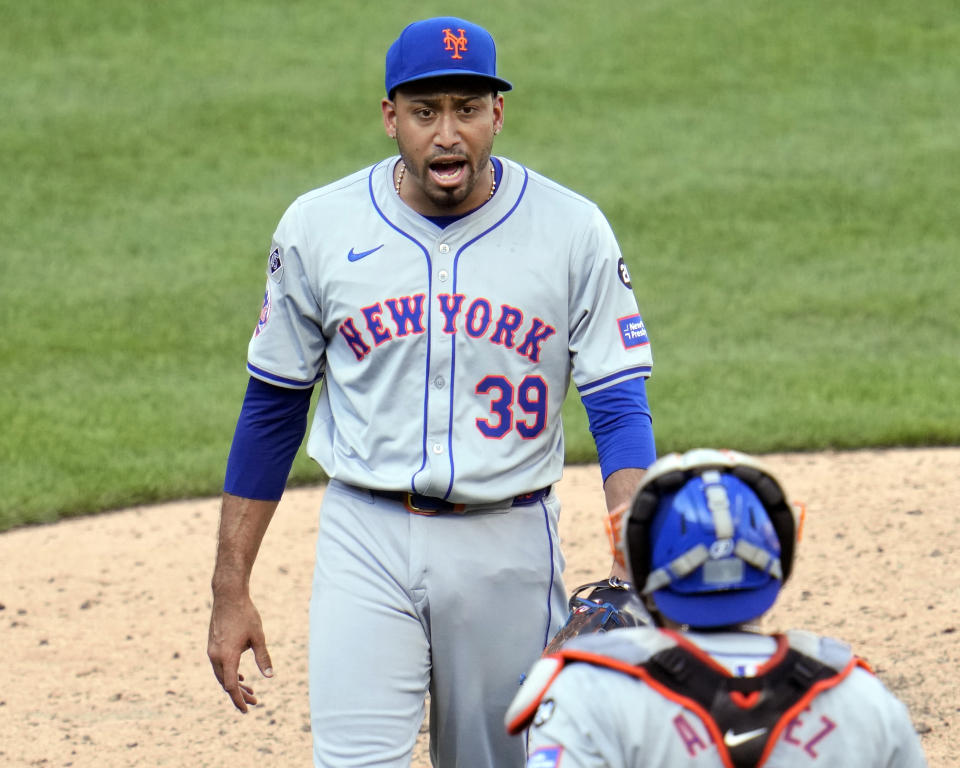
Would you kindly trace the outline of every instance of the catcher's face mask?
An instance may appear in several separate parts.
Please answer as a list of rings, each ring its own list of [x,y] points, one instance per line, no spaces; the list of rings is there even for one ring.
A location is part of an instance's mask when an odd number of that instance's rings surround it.
[[[712,627],[738,624],[760,616],[772,606],[791,568],[800,521],[800,510],[790,506],[778,481],[753,458],[734,452],[702,449],[682,455],[672,454],[653,464],[634,499],[619,539],[637,590],[652,596],[658,610],[671,621],[696,627]]]

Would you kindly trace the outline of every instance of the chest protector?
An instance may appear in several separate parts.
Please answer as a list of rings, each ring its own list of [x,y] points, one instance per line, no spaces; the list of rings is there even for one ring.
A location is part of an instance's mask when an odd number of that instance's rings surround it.
[[[581,647],[564,647],[550,660],[560,660],[560,666],[573,662],[585,662],[614,669],[640,679],[664,696],[697,714],[711,735],[726,768],[758,768],[765,763],[784,729],[820,693],[840,683],[858,666],[868,669],[866,663],[854,656],[846,645],[805,632],[794,632],[776,636],[778,650],[751,678],[734,676],[705,652],[677,633],[661,630],[657,639],[647,647],[648,654],[634,644],[629,652],[600,653]],[[535,711],[528,701],[526,726]],[[511,732],[518,732],[516,719],[511,725]],[[538,704],[549,685],[536,697]],[[560,671],[559,667],[550,677],[551,683]]]
[[[647,682],[698,713],[711,732],[725,764],[737,768],[753,768],[764,763],[783,729],[817,694],[839,683],[853,668],[852,664],[841,671],[820,660],[806,655],[787,644],[782,644],[776,655],[753,677],[733,676],[698,649],[683,643],[655,654],[640,667],[648,676]],[[738,736],[759,732],[756,737],[743,739]]]

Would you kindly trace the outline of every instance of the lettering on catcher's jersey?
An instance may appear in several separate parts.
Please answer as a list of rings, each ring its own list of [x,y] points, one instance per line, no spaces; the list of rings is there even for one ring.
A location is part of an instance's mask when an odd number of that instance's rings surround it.
[[[691,720],[683,714],[674,717],[673,722],[674,727],[685,748],[690,756],[695,756],[700,752],[706,750],[711,743],[711,738],[709,733],[699,720]]]
[[[803,715],[811,711],[808,705],[802,712],[792,719],[785,729],[783,736],[784,741],[800,748],[813,759],[817,758],[816,746],[820,742],[837,727],[836,722],[824,715],[820,716],[819,720],[808,721]]]

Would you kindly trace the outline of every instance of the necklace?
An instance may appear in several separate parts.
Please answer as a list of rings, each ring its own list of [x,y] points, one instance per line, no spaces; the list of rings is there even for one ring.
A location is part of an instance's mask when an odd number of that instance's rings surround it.
[[[399,173],[395,181],[395,190],[398,196],[400,195],[401,186],[405,173],[406,167],[405,163],[401,161]],[[487,199],[488,200],[493,197],[496,187],[496,181],[495,168],[492,162],[490,164],[491,184],[489,193]]]

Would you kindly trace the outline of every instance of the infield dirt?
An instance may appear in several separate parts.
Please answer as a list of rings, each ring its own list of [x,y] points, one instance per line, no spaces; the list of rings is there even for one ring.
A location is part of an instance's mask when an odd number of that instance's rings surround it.
[[[245,716],[236,712],[216,683],[205,654],[218,502],[217,498],[132,509],[0,533],[0,636],[5,654],[0,670],[0,764],[7,766],[65,766],[107,768],[134,766],[220,767],[307,766],[311,764],[306,678],[307,606],[321,486],[288,491],[266,536],[253,576],[252,592],[263,618],[276,675],[271,681],[259,677],[248,652],[241,667],[262,703]],[[793,577],[764,625],[769,630],[801,627],[842,638],[871,663],[879,677],[907,704],[932,767],[960,766],[960,513],[960,448],[768,455],[764,458],[782,480],[792,498],[805,502],[808,518]],[[599,476],[596,466],[570,466],[558,488],[563,505],[561,532],[568,562],[565,578],[568,587],[604,576],[609,563]],[[429,767],[422,737],[414,756],[413,768]]]

